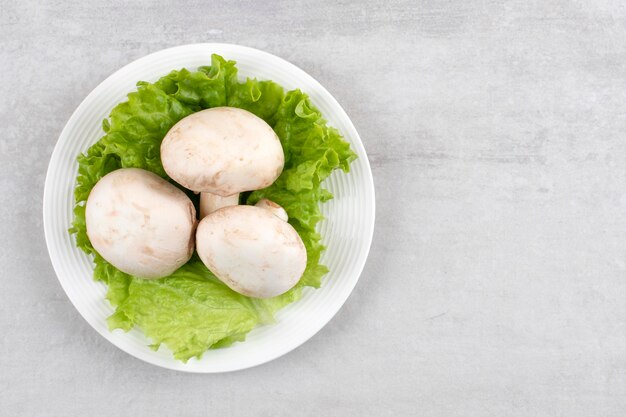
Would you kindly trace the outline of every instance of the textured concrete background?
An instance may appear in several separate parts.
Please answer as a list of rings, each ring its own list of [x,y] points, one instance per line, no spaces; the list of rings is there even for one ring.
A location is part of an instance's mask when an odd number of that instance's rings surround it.
[[[0,0],[0,292],[0,415],[5,416],[406,416],[622,416],[626,415],[626,12],[623,1],[489,1],[446,0],[339,2],[162,2]],[[156,368],[126,355],[95,333],[73,308],[55,278],[43,240],[41,208],[45,169],[57,137],[76,105],[104,78],[123,65],[150,52],[179,44],[212,41],[238,43],[264,49],[299,65],[323,83],[345,107],[360,132],[370,156],[378,194],[378,220],[372,251],[359,285],[335,319],[308,343],[279,360],[250,370],[224,375],[189,375]]]

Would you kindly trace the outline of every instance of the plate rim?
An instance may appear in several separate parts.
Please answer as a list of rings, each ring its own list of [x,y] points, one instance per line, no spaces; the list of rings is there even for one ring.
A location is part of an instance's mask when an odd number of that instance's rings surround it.
[[[87,323],[99,334],[114,346],[135,358],[158,367],[171,370],[190,373],[221,373],[238,371],[255,367],[272,361],[291,352],[301,346],[313,337],[333,319],[352,293],[362,274],[370,252],[374,234],[376,215],[376,208],[375,187],[370,162],[362,140],[351,119],[345,110],[330,92],[316,79],[308,73],[294,64],[281,57],[259,49],[243,45],[227,43],[209,43],[185,44],[161,49],[142,56],[124,65],[101,81],[89,92],[72,113],[63,128],[56,141],[49,160],[45,178],[42,203],[43,227],[47,251],[57,279],[74,308]],[[62,272],[59,260],[53,256],[52,234],[54,233],[50,225],[46,209],[52,199],[51,192],[51,172],[58,163],[60,156],[60,143],[70,135],[70,131],[74,126],[76,120],[90,101],[97,96],[107,83],[129,68],[162,54],[165,55],[175,51],[196,48],[216,49],[230,48],[266,56],[274,60],[278,60],[291,71],[295,71],[308,78],[318,92],[323,95],[344,116],[347,127],[357,141],[355,145],[361,148],[363,156],[359,157],[365,165],[364,174],[368,191],[371,195],[372,204],[369,208],[368,216],[371,220],[371,225],[364,235],[367,241],[367,246],[360,264],[355,266],[354,270],[356,276],[343,299],[332,306],[332,312],[327,319],[319,321],[312,331],[288,349],[278,350],[265,356],[260,360],[252,364],[245,364],[224,369],[211,370],[190,366],[188,362],[184,367],[175,367],[137,354],[125,346],[119,344],[112,338],[113,332],[100,330],[88,315],[84,314],[71,297],[65,282],[60,277]]]

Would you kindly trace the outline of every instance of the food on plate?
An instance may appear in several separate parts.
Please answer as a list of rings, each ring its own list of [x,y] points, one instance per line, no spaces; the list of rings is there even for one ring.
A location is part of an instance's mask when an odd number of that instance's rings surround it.
[[[182,119],[170,129],[161,143],[160,152],[164,170],[172,179],[188,189],[208,195],[202,199],[201,217],[218,208],[233,204],[241,192],[258,190],[270,186],[281,174],[284,164],[284,155],[280,140],[270,125],[250,112],[242,109],[231,107],[216,107],[194,113]]]
[[[226,285],[239,293],[250,297],[261,298],[275,297],[284,293],[296,285],[305,269],[307,261],[306,248],[296,230],[288,223],[264,208],[246,205],[240,205],[220,209],[203,218],[199,224],[196,234],[197,251],[203,263]]]
[[[225,347],[244,340],[247,334],[258,325],[273,322],[275,313],[285,306],[300,299],[304,287],[319,287],[328,269],[319,261],[324,247],[317,226],[323,217],[319,206],[333,197],[322,182],[335,170],[349,171],[350,163],[356,156],[337,130],[330,126],[305,94],[299,90],[286,91],[273,81],[239,78],[235,63],[213,54],[210,65],[192,71],[185,69],[173,71],[154,82],[140,82],[126,101],[115,106],[103,124],[104,135],[79,158],[72,232],[77,246],[95,259],[94,278],[108,286],[106,297],[115,311],[108,320],[109,328],[127,331],[137,326],[151,341],[151,347],[167,346],[176,358],[183,361],[202,356],[208,349]],[[267,123],[279,138],[284,158],[284,166],[278,178],[269,186],[252,192],[243,192],[229,201],[228,205],[253,206],[265,198],[283,207],[288,215],[288,223],[297,232],[306,250],[306,266],[295,286],[279,296],[268,298],[255,298],[242,295],[228,287],[205,266],[199,256],[194,253],[189,261],[164,278],[146,280],[122,271],[106,260],[87,235],[85,203],[100,179],[120,168],[139,168],[149,171],[171,183],[161,160],[160,150],[163,139],[177,122],[192,114],[219,107],[231,107],[246,110]],[[201,199],[191,191],[183,190],[197,208]]]
[[[114,170],[99,180],[90,193],[86,205],[85,217],[87,235],[95,250],[107,261],[123,272],[139,278],[152,279],[168,276],[190,259],[194,249],[194,232],[196,224],[196,212],[192,202],[185,193],[155,174],[141,169],[132,168]]]

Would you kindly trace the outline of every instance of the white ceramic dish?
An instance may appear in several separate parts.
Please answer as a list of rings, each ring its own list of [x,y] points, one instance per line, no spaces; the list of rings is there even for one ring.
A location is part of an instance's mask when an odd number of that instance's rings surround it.
[[[243,369],[270,361],[296,348],[318,332],[336,313],[351,293],[363,269],[372,239],[375,213],[374,185],[368,159],[357,131],[342,108],[326,89],[302,70],[280,58],[252,48],[226,44],[193,44],[162,50],[137,60],[117,71],[93,90],[74,112],[61,134],[50,161],[45,184],[43,213],[46,240],[51,259],[59,281],[73,304],[89,324],[105,338],[124,351],[151,364],[182,371],[211,373]],[[351,173],[335,172],[324,184],[336,197],[321,206],[326,219],[319,225],[326,249],[321,262],[331,268],[320,289],[306,288],[304,298],[277,313],[277,323],[256,328],[248,336],[246,341],[227,348],[207,351],[201,360],[192,359],[185,364],[175,359],[165,346],[155,352],[148,347],[150,342],[138,328],[126,333],[119,330],[109,332],[105,319],[114,311],[105,299],[105,285],[92,280],[92,260],[75,247],[73,239],[68,232],[72,220],[73,192],[77,170],[76,157],[102,136],[101,123],[116,104],[126,100],[127,93],[135,90],[137,80],[154,81],[171,70],[184,67],[192,69],[202,65],[209,65],[212,52],[238,62],[239,75],[273,80],[287,89],[299,88],[308,94],[332,126],[338,128],[359,158],[351,164]]]

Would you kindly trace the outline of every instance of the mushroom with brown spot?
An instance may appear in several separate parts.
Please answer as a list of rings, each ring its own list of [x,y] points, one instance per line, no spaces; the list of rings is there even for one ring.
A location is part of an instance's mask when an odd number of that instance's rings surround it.
[[[264,198],[258,201],[254,206],[265,209],[269,211],[280,219],[286,222],[288,221],[288,215],[286,211],[283,207],[276,203],[268,199]]]
[[[169,275],[184,264],[190,259],[194,249],[194,234],[196,223],[196,213],[193,204],[184,192],[155,174],[141,169],[127,168],[116,170],[102,177],[91,191],[86,204],[86,222],[87,234],[95,250],[106,260],[121,271],[140,278],[155,279]]]
[[[268,210],[260,207],[241,205],[219,209],[202,219],[196,232],[196,243],[197,251],[203,263],[223,282],[233,290],[250,297],[267,298],[283,294],[297,284],[305,270],[307,262],[307,255],[305,246],[297,232],[291,225]]]
[[[161,158],[165,171],[173,180],[192,191],[201,193],[200,206],[200,218],[222,207],[238,204],[238,196],[241,192],[261,189],[269,186],[278,178],[284,166],[284,156],[282,146],[279,139],[271,127],[259,117],[245,110],[231,107],[216,107],[194,113],[182,119],[169,130],[161,144]]]

